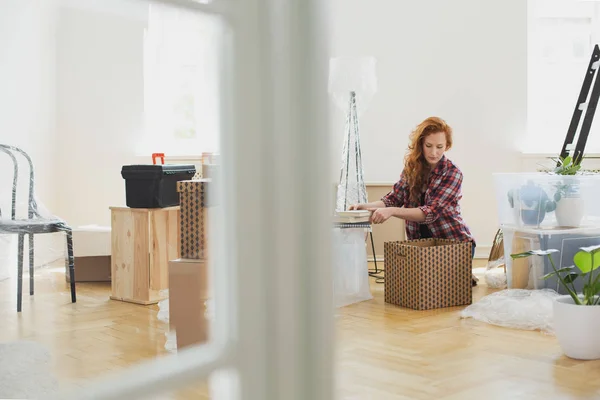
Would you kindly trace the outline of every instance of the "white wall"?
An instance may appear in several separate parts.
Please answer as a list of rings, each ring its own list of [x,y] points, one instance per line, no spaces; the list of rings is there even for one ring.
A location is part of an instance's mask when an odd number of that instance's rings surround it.
[[[496,204],[491,173],[496,172],[511,172],[519,169],[518,138],[526,130],[526,46],[527,40],[526,1],[514,0],[495,2],[472,0],[433,0],[415,1],[379,0],[333,0],[332,56],[358,56],[371,55],[377,58],[379,90],[360,122],[365,178],[366,182],[395,182],[400,174],[410,131],[421,121],[431,115],[441,116],[454,128],[455,145],[448,155],[464,172],[463,213],[475,236],[480,248],[491,245],[497,228]],[[339,110],[336,115],[338,122],[334,129],[333,179],[338,179],[344,116]]]
[[[412,128],[426,116],[437,115],[447,120],[455,130],[455,148],[448,154],[465,173],[463,210],[481,248],[491,243],[497,227],[495,211],[496,207],[491,176],[494,171],[513,171],[519,168],[518,135],[524,133],[526,126],[526,2],[519,0],[498,2],[426,0],[418,2],[390,0],[332,0],[332,56],[373,56],[377,57],[379,89],[368,110],[361,118],[364,167],[367,181],[393,183],[400,174],[408,136]],[[46,167],[39,174],[50,176],[38,191],[44,203],[74,226],[86,224],[110,225],[109,205],[124,205],[125,191],[119,168],[125,164],[151,161],[135,157],[142,126],[143,98],[143,31],[145,23],[145,2],[115,1],[63,1],[54,42],[49,23],[39,23],[40,13],[50,3],[40,0],[11,0],[1,3],[0,43],[11,48],[10,62],[0,62],[0,78],[5,80],[10,90],[0,93],[1,112],[11,117],[0,119],[0,137],[18,130],[18,143],[31,145],[37,163]],[[338,180],[344,113],[336,110],[333,130],[332,179]],[[28,31],[29,43],[26,52],[11,39]],[[15,23],[29,6],[29,25]],[[56,115],[51,101],[54,83],[56,87]],[[56,46],[56,72],[52,55]],[[27,118],[32,109],[37,118]]]
[[[124,205],[124,183],[120,176],[120,166],[137,161],[133,155],[140,131],[143,106],[142,42],[147,6],[144,2],[124,0],[113,1],[81,0],[5,0],[0,3],[0,125],[0,142],[19,146],[30,153],[36,165],[36,190],[40,204],[46,213],[65,219],[72,226],[87,224],[110,225],[109,205]],[[64,256],[64,235],[38,235],[36,239],[36,265],[42,265]],[[0,239],[0,279],[16,271],[16,238],[3,235]],[[4,174],[0,177],[0,207],[9,215],[11,177]],[[10,164],[5,156],[0,155],[0,167],[6,171]],[[26,200],[24,181],[21,200]],[[20,209],[26,212],[26,203]]]
[[[21,147],[30,154],[36,166],[36,190],[41,208],[51,212],[56,208],[54,180],[54,170],[56,166],[55,107],[55,4],[53,0],[3,0],[0,5],[0,142]],[[12,164],[6,155],[0,153],[0,171],[5,171],[0,176],[0,205],[5,217],[10,218],[10,204],[12,176]],[[16,271],[16,238],[3,236],[0,242],[0,279],[8,275],[14,275]],[[36,239],[36,264],[41,265],[62,254],[63,249],[52,235],[38,235]],[[27,217],[27,179],[19,181],[19,211],[21,217]],[[19,174],[28,179],[26,163]]]
[[[47,168],[55,156],[54,148],[55,142],[55,74],[54,5],[52,0],[8,0],[2,2],[2,8],[0,12],[0,88],[0,142],[18,146],[29,152],[35,163],[41,166],[37,171],[37,191],[41,200],[50,207],[54,206],[54,192],[51,179],[53,175],[52,168]]]
[[[143,120],[143,36],[146,20],[147,3],[81,1],[65,3],[60,9],[57,36],[57,82],[58,104],[57,128],[60,151],[64,156],[59,163],[60,173],[57,177],[57,188],[61,201],[57,211],[74,226],[91,224],[110,225],[110,213],[108,206],[125,206],[125,184],[120,174],[122,164],[136,163],[135,148],[140,139]],[[117,6],[124,4],[130,5],[123,9]]]

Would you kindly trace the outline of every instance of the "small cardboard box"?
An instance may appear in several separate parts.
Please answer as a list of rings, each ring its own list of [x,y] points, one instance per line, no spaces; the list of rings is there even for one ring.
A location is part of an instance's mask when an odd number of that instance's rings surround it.
[[[85,225],[73,229],[73,247],[75,271],[75,282],[111,282],[111,227],[100,226],[96,225]],[[70,275],[68,266],[65,266],[65,280],[70,283]]]
[[[179,181],[177,187],[180,197],[180,221],[181,251],[180,255],[182,259],[208,259],[208,253],[207,233],[208,229],[208,186],[211,181],[210,179],[200,179],[196,180]]]
[[[208,263],[202,260],[178,259],[169,262],[169,319],[170,329],[176,331],[177,349],[206,342],[209,336],[209,324],[206,314],[206,303],[210,298]]]
[[[417,310],[426,310],[472,304],[472,243],[446,239],[418,239],[404,241],[384,243],[385,271],[385,302]]]
[[[74,257],[75,275],[75,282],[111,282],[111,255],[105,256]],[[65,280],[70,283],[70,272],[67,266],[65,266],[66,271],[65,274]]]

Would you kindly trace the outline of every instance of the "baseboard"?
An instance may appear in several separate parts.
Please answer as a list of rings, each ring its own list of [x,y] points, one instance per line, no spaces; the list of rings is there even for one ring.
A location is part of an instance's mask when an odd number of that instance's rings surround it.
[[[485,260],[489,259],[489,256],[491,251],[492,245],[477,245],[475,252],[475,257],[473,258],[480,259],[485,259]]]
[[[492,245],[478,245],[476,248],[475,255],[474,259],[483,259],[488,260]],[[384,256],[382,255],[377,255],[375,258],[378,263],[380,262],[384,263]],[[372,257],[368,257],[367,260],[369,262],[374,262],[374,258]]]

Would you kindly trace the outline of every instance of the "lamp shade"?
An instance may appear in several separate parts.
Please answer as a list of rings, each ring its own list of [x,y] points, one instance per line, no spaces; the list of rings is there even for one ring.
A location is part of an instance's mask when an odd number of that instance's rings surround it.
[[[348,106],[349,93],[353,91],[356,93],[357,105],[359,112],[365,109],[372,99],[377,90],[376,59],[372,56],[351,58],[338,57],[330,59],[328,91],[332,95],[337,106],[342,110],[346,110]]]

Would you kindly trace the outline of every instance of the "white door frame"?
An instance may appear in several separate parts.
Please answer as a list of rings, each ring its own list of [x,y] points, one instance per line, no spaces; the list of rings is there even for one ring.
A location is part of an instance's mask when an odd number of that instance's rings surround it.
[[[228,31],[223,48],[221,172],[217,212],[211,232],[216,238],[214,278],[216,317],[211,340],[208,344],[181,351],[177,354],[148,361],[98,380],[72,393],[62,394],[59,398],[107,400],[145,398],[185,387],[208,377],[213,371],[231,371],[236,378],[238,394],[226,400],[329,400],[334,398],[333,353],[333,302],[330,255],[330,216],[332,200],[330,186],[327,82],[328,64],[328,42],[326,0],[219,0],[206,4],[191,0],[160,0],[162,2],[223,16]]]

